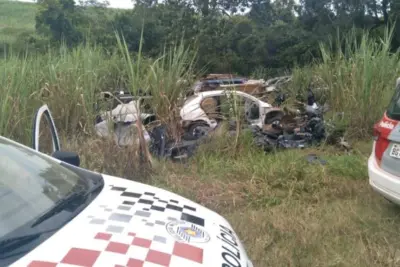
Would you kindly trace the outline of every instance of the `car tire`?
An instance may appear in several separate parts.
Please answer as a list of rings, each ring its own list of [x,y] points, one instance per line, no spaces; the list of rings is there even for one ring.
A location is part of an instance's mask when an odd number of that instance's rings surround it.
[[[188,128],[188,130],[184,137],[185,140],[196,140],[206,135],[210,129],[210,126],[205,122],[193,122]]]
[[[280,122],[283,116],[281,114],[277,114],[275,115],[265,119],[265,124],[271,124],[275,122]]]

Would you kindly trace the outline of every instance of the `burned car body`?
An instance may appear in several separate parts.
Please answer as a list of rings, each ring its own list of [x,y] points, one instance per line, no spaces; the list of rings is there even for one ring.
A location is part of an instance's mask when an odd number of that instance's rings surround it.
[[[318,144],[326,138],[325,122],[323,116],[323,114],[326,110],[318,105],[315,100],[314,94],[309,90],[307,98],[307,103],[298,103],[302,105],[302,110],[294,110],[278,113],[278,116],[272,121],[266,120],[263,128],[256,127],[252,127],[252,131],[256,145],[262,148],[267,152],[277,149],[284,148],[303,148]]]
[[[309,89],[305,103],[299,102],[302,108],[289,111],[285,108],[277,107],[286,101],[287,95],[279,92],[276,97],[273,105],[263,101],[255,96],[239,90],[230,90],[228,86],[226,90],[213,90],[196,93],[186,97],[180,111],[181,124],[184,131],[181,137],[175,140],[168,139],[165,125],[156,124],[146,130],[145,124],[157,121],[152,113],[140,112],[140,118],[143,124],[137,124],[138,118],[138,100],[126,95],[123,103],[119,102],[113,109],[102,113],[101,117],[102,121],[94,126],[99,136],[109,136],[113,132],[116,142],[121,145],[130,145],[137,141],[137,127],[141,126],[151,154],[157,157],[164,157],[179,160],[192,156],[197,147],[214,131],[224,122],[241,121],[244,128],[250,128],[253,133],[255,145],[269,151],[279,148],[303,148],[320,143],[326,136],[325,123],[323,117],[324,110],[316,102],[313,92]],[[273,92],[277,86],[290,80],[290,75],[269,81]],[[220,89],[224,87],[221,76],[217,83]],[[114,129],[104,126],[108,123],[114,124]],[[240,84],[240,78],[235,81]]]
[[[242,91],[220,90],[215,90],[213,91],[208,91],[195,94],[187,98],[180,112],[183,126],[190,133],[194,133],[198,127],[203,128],[215,129],[220,122],[225,120],[234,113],[243,113],[245,121],[250,125],[261,127],[263,126],[266,114],[273,108],[269,103],[264,102],[253,96]],[[244,109],[239,111],[233,109],[237,108]],[[224,106],[227,110],[223,111]],[[238,102],[242,102],[241,103],[237,105]]]

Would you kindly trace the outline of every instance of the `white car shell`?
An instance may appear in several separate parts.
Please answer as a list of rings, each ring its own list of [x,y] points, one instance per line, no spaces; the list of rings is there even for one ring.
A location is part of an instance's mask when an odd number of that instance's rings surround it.
[[[138,119],[138,101],[130,101],[129,103],[123,104],[118,104],[113,110],[104,112],[100,116],[102,121],[96,124],[95,127],[96,134],[101,137],[108,137],[112,136],[116,143],[120,146],[125,146],[139,143],[139,139],[137,134],[138,130],[136,123]],[[148,143],[150,142],[150,136],[143,124],[141,126],[145,141]],[[140,113],[140,117],[142,121],[144,121],[149,118],[153,116],[152,114]]]
[[[210,119],[205,112],[201,107],[201,104],[203,100],[209,97],[221,96],[229,94],[235,94],[246,99],[247,100],[258,104],[260,110],[260,114],[259,118],[250,122],[251,125],[257,126],[261,128],[264,124],[265,115],[272,107],[270,104],[266,103],[251,95],[241,91],[223,90],[214,90],[212,91],[208,91],[197,93],[187,98],[180,112],[180,115],[183,121],[190,122],[198,121],[202,121],[208,124],[211,128],[215,128],[217,126],[217,122],[213,119]]]

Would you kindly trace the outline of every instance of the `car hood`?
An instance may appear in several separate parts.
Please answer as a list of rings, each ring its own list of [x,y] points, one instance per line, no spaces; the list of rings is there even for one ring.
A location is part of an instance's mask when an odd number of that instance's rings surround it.
[[[111,176],[104,175],[105,185],[101,193],[93,200],[91,204],[69,223],[25,256],[10,266],[112,266],[157,267],[163,266],[180,267],[220,266],[231,267],[253,267],[239,239],[228,222],[219,215],[189,200],[167,191],[139,183]]]

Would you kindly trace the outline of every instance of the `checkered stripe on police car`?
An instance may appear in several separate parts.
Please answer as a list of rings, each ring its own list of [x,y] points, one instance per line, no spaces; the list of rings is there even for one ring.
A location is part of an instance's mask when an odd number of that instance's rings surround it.
[[[139,224],[146,227],[157,227],[164,232],[167,224],[173,221],[185,221],[200,226],[204,226],[205,220],[196,215],[196,208],[185,205],[180,205],[179,201],[173,199],[167,200],[159,198],[154,193],[146,192],[141,193],[128,191],[124,188],[111,186],[111,193],[115,193],[119,194],[119,202],[115,202],[109,203],[108,198],[104,198],[98,205],[98,210],[89,216],[89,223],[101,231],[112,233],[125,233],[131,229],[132,225],[137,226]],[[153,231],[151,228],[149,231]]]
[[[152,212],[173,212],[178,215],[176,219],[183,220],[200,226],[204,226],[205,222],[204,218],[200,218],[194,214],[196,212],[196,208],[188,205],[180,204],[178,200],[170,199],[163,199],[158,196],[154,193],[148,192],[141,193],[129,191],[128,188],[111,186],[111,190],[119,192],[121,196],[125,199],[118,208],[120,210],[130,210],[130,206],[137,206],[136,209],[137,210],[135,215],[149,218]]]
[[[88,249],[80,247],[73,247],[61,258],[59,262],[39,261],[32,261],[27,267],[47,267],[80,266],[93,267],[108,266],[143,267],[153,267],[168,266],[172,265],[177,266],[202,266],[203,260],[203,249],[187,244],[175,241],[168,251],[165,250],[165,240],[161,237],[155,236],[151,239],[143,238],[136,235],[136,233],[131,232],[126,235],[114,235],[109,233],[99,232],[94,237],[97,249]]]
[[[97,207],[97,211],[86,218],[96,233],[93,240],[82,239],[65,254],[62,250],[51,257],[48,262],[34,261],[28,267],[47,267],[56,266],[60,267],[73,266],[89,266],[98,267],[105,266],[146,267],[175,266],[203,266],[203,249],[185,242],[180,242],[170,237],[165,228],[169,222],[183,220],[203,227],[205,223],[204,218],[196,216],[196,208],[186,205],[174,199],[165,199],[151,192],[135,192],[123,187],[110,186],[111,193],[120,195],[120,202],[109,202],[106,197]],[[141,227],[150,227],[147,232]],[[138,232],[133,232],[139,228],[143,229]],[[160,227],[152,231],[151,227]]]

